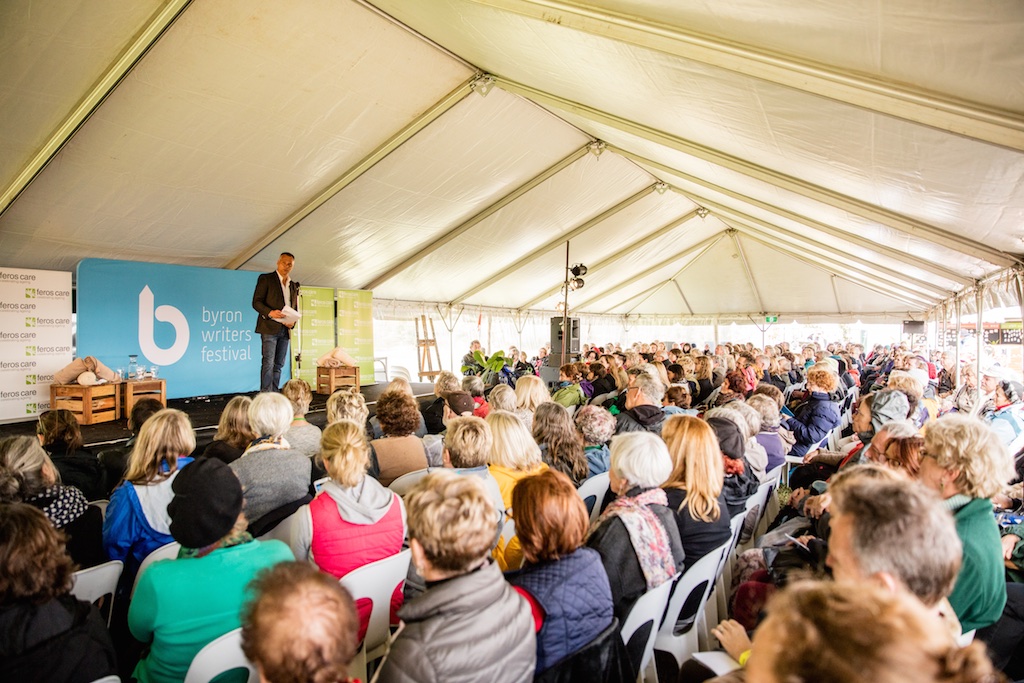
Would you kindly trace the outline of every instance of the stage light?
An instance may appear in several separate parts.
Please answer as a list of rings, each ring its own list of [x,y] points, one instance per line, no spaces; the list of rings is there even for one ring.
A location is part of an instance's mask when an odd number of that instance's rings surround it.
[[[581,264],[575,264],[570,268],[570,272],[573,276],[578,278],[587,274],[588,269],[585,265]]]
[[[585,283],[583,279],[579,277],[575,277],[569,281],[569,289],[574,291],[582,288]]]

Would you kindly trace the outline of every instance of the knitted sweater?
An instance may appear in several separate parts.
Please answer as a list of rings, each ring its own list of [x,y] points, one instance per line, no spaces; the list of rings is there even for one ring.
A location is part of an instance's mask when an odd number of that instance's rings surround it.
[[[1006,591],[999,529],[992,512],[992,505],[989,499],[970,499],[965,503],[966,497],[956,496],[945,501],[947,506],[952,509],[957,531],[963,546],[963,559],[961,568],[949,600],[962,625],[964,632],[985,627],[994,623],[1000,618],[1006,601]]]

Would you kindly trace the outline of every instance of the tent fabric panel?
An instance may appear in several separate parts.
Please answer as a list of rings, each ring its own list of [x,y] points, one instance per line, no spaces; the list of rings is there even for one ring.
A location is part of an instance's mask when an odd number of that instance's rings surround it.
[[[602,125],[590,123],[571,115],[565,115],[566,119],[598,138],[665,166],[771,205],[848,232],[854,232],[866,238],[944,265],[975,278],[983,277],[997,270],[997,266],[978,258],[972,257],[935,243],[925,236],[919,237],[870,220],[855,216],[848,212],[802,196],[666,147]],[[665,182],[672,182],[672,178],[664,177]],[[656,172],[658,178],[667,174]]]
[[[654,291],[636,297],[616,308],[613,312],[628,315],[657,314],[672,310],[681,309],[683,313],[687,312],[679,293],[672,281],[666,281]]]
[[[583,263],[589,267],[613,255],[623,244],[650,233],[693,208],[692,202],[673,193],[652,193],[608,218],[572,240],[569,249],[570,263]],[[529,300],[554,287],[560,287],[563,281],[565,266],[565,245],[561,244],[532,263],[511,263],[508,267],[513,268],[506,277],[468,299],[467,303],[494,305],[498,302],[508,303],[511,295],[512,303]],[[557,293],[548,298],[550,305],[561,298]]]
[[[704,222],[698,218],[689,221],[666,234],[617,259],[606,268],[597,269],[588,274],[587,287],[575,296],[577,302],[592,302],[596,309],[587,304],[583,310],[600,313],[602,304],[610,303],[604,295],[618,290],[626,282],[663,262],[668,262],[664,269],[640,279],[639,291],[657,283],[657,277],[664,279],[671,277],[689,262],[701,250],[694,248],[725,229],[719,220],[711,219]]]
[[[163,3],[158,0],[141,0],[137,2],[65,0],[42,2],[30,0],[8,0],[0,4],[0,24],[3,28],[4,39],[0,62],[0,119],[4,124],[0,129],[0,182],[5,188],[34,155],[102,74],[119,55],[146,21]]]
[[[694,314],[718,314],[740,312],[758,311],[762,308],[749,285],[743,266],[732,239],[727,235],[710,249],[701,259],[676,278],[683,290],[690,304]]]
[[[884,311],[903,312],[906,317],[913,313],[919,319],[923,317],[923,311],[918,307],[911,306],[905,302],[898,299],[880,294],[874,291],[868,290],[856,283],[838,277],[835,283],[841,307],[841,313],[847,315],[857,315],[867,312],[880,310]]]
[[[188,249],[192,265],[220,266],[285,216],[471,75],[466,67],[369,10],[350,3],[311,2],[299,13],[280,3],[265,2],[258,6],[235,0],[211,0],[190,7],[4,216],[0,228],[33,238],[62,239],[68,236],[80,243],[108,241],[105,257],[175,259],[174,247]],[[42,254],[30,267],[70,268],[74,262],[59,262]],[[202,256],[187,246],[204,243]]]
[[[291,251],[303,266],[304,281],[344,287],[360,287],[386,269],[422,248],[502,197],[509,189],[525,182],[587,142],[587,137],[518,97],[495,89],[487,97],[471,94],[303,220],[300,224],[267,246],[247,267],[272,268],[280,251]]]
[[[839,312],[836,307],[829,274],[823,269],[816,268],[750,239],[741,233],[736,233],[767,312],[773,313],[785,311],[806,311]],[[729,272],[742,269],[742,264],[722,265]]]
[[[660,0],[588,0],[588,5],[714,37],[723,36],[731,42],[897,83],[912,83],[927,90],[1009,111],[1024,112],[1024,91],[1020,87],[1020,73],[1024,72],[1024,54],[1011,48],[1024,42],[1024,14],[1015,2],[934,2],[923,0],[881,3],[870,0],[824,0],[810,4],[799,0],[746,0],[742,2],[664,2]]]
[[[556,237],[569,231],[652,183],[648,174],[616,155],[587,155],[475,226],[469,231],[410,267],[400,280],[389,281],[374,291],[383,298],[416,299],[429,290],[438,301],[449,301],[512,264],[520,257]]]
[[[1003,230],[1017,227],[1013,217],[1024,214],[1024,155],[826,98],[647,49],[464,1],[439,0],[422,4],[437,9],[429,19],[418,15],[410,24],[481,67],[510,79],[713,149],[736,158],[951,231],[1007,251],[1019,251],[1019,244]],[[479,28],[473,32],[458,30],[458,23],[445,20],[448,11]],[[494,43],[503,44],[503,51],[493,50]]]

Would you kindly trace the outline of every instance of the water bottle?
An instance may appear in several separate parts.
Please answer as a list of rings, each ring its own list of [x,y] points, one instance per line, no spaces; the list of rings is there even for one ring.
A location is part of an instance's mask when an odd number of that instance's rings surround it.
[[[127,377],[128,380],[134,379],[137,373],[138,366],[137,355],[129,355],[129,360],[128,364]]]

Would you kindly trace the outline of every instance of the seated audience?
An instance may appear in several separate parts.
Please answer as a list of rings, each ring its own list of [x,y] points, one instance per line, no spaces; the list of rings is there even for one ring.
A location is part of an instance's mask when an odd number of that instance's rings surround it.
[[[473,415],[477,417],[486,418],[490,411],[490,407],[485,398],[485,386],[481,377],[474,375],[463,377],[462,384],[463,391],[469,393],[476,405]]]
[[[516,528],[525,559],[524,569],[508,575],[509,583],[530,602],[537,633],[537,670],[538,674],[584,647],[612,623],[613,615],[612,597],[607,575],[597,552],[583,546],[589,523],[587,511],[572,482],[562,473],[551,470],[521,479],[513,493]]]
[[[981,389],[991,396],[991,400],[982,412],[982,416],[991,426],[1011,454],[1016,454],[1024,444],[1024,403],[1022,403],[1022,387],[1014,378],[1012,372],[1005,368],[994,366],[983,372]]]
[[[662,434],[673,462],[672,471],[662,486],[666,493],[667,505],[674,513],[681,543],[685,556],[684,570],[731,538],[730,517],[724,493],[724,469],[722,456],[714,432],[706,422],[691,416],[672,416],[666,422]]]
[[[80,568],[90,567],[107,561],[102,538],[103,515],[99,507],[89,506],[82,492],[73,487],[61,485],[59,474],[37,439],[27,436],[0,439],[0,503],[24,502],[42,511],[54,527],[65,534],[67,553]]]
[[[616,391],[616,386],[615,377],[608,370],[605,365],[599,362],[592,362],[588,367],[588,378],[591,383],[593,390],[593,397],[597,398]]]
[[[291,403],[280,393],[260,393],[253,400],[249,410],[249,419],[252,430],[259,435],[247,448],[241,457],[229,465],[240,480],[244,492],[246,516],[254,528],[263,527],[262,518],[272,512],[278,511],[307,497],[311,478],[311,459],[299,451],[291,449],[284,436],[292,421],[293,413]]]
[[[173,541],[167,507],[174,495],[171,484],[181,470],[192,462],[190,455],[195,449],[195,436],[189,418],[184,412],[174,409],[163,409],[145,422],[130,456],[125,481],[114,490],[107,508],[103,528],[104,549],[109,558],[126,562],[122,581],[128,585],[141,561],[154,550]]]
[[[696,394],[692,403],[699,406],[705,402],[716,388],[713,378],[712,365],[712,361],[710,357],[706,356],[698,356],[694,359],[695,369],[694,374],[698,387]]]
[[[449,468],[457,474],[478,476],[482,479],[498,510],[504,515],[505,505],[497,482],[487,469],[493,446],[493,439],[489,424],[481,418],[469,416],[452,418],[448,421],[443,453],[443,463],[445,468]]]
[[[615,417],[602,407],[597,405],[588,405],[580,409],[575,416],[575,424],[583,440],[584,452],[588,465],[589,476],[594,476],[608,471],[610,459],[610,452],[607,444],[615,433],[616,423]]]
[[[434,386],[434,393],[435,399],[426,407],[422,409],[421,413],[424,419],[424,424],[428,434],[439,434],[446,429],[443,421],[444,407],[444,396],[453,391],[461,391],[461,383],[459,379],[454,373],[447,371],[441,371],[436,378]]]
[[[684,384],[674,384],[667,387],[663,401],[662,410],[667,416],[678,415],[687,415],[696,416],[698,411],[690,407],[692,398],[688,385]]]
[[[730,517],[743,513],[746,507],[746,501],[758,488],[759,482],[744,458],[745,448],[743,435],[739,427],[734,421],[719,417],[710,417],[706,421],[715,433],[723,461],[724,477],[723,492]]]
[[[228,465],[238,459],[253,440],[258,436],[251,427],[248,414],[252,401],[248,396],[236,396],[229,400],[221,414],[214,439],[205,449],[201,457],[214,457]]]
[[[836,389],[837,383],[836,375],[829,370],[815,366],[807,372],[807,388],[810,393],[808,398],[794,410],[794,416],[781,421],[782,426],[792,432],[797,441],[789,453],[793,456],[803,456],[818,446],[831,430],[840,424],[841,418],[838,405],[828,395]]]
[[[737,370],[733,370],[726,373],[721,384],[711,392],[706,400],[706,404],[710,407],[720,407],[736,401],[745,399],[747,382],[745,375],[741,372]]]
[[[540,449],[529,432],[518,418],[513,414],[495,410],[486,420],[491,430],[493,446],[489,459],[489,471],[498,483],[506,510],[511,509],[512,492],[517,482],[524,477],[548,469],[548,465],[543,462]]]
[[[294,559],[287,545],[275,540],[256,541],[245,530],[248,523],[243,513],[242,487],[230,466],[211,458],[202,459],[183,469],[171,484],[174,496],[167,508],[172,536],[182,546],[177,558],[155,562],[142,573],[128,609],[128,625],[133,637],[150,647],[132,674],[141,683],[169,683],[182,680],[196,654],[209,642],[240,626],[240,612],[245,600],[247,586],[259,571],[277,563]]]
[[[330,425],[323,432],[320,457],[330,477],[312,502],[299,508],[286,522],[286,533],[295,558],[312,562],[324,572],[339,578],[365,565],[401,552],[406,535],[405,510],[400,497],[366,474],[369,461],[369,449],[359,424],[345,420]],[[359,639],[365,634],[371,611],[370,600],[361,600],[357,606],[360,620]],[[402,593],[398,589],[392,596],[392,616],[402,603]]]
[[[536,664],[535,628],[528,603],[502,577],[489,555],[495,534],[498,514],[479,479],[437,470],[427,475],[407,496],[410,544],[414,566],[427,583],[427,591],[404,604],[399,614],[404,624],[380,670],[379,683],[403,681],[462,683],[466,682],[525,683],[533,680]],[[507,418],[523,428],[517,417],[506,413]]]
[[[150,417],[165,407],[157,398],[143,398],[136,401],[128,417],[127,424],[131,436],[122,447],[107,448],[98,452],[97,457],[101,467],[104,493],[102,497],[107,498],[115,486],[121,482],[127,470],[127,464],[129,456],[143,424]]]
[[[415,399],[405,392],[397,391],[387,391],[379,397],[376,408],[376,416],[379,420],[383,436],[370,442],[371,456],[379,481],[386,486],[403,474],[426,468],[429,464],[427,451],[423,440],[415,435],[421,416]]]
[[[533,437],[540,447],[542,459],[548,466],[568,476],[575,486],[579,486],[588,477],[589,469],[580,437],[573,425],[572,419],[566,409],[556,402],[549,402],[537,407],[533,423]]]
[[[1005,447],[990,428],[977,420],[966,416],[950,415],[932,424],[926,433],[919,471],[919,481],[940,495],[947,509],[952,512],[963,547],[963,564],[949,599],[965,631],[983,628],[992,624],[1000,618],[1006,599],[1006,588],[1003,574],[1002,549],[998,526],[992,512],[991,497],[999,493],[1014,474],[1012,461]]]
[[[750,397],[745,404],[756,411],[761,419],[761,426],[755,438],[764,449],[767,457],[766,471],[770,472],[784,463],[788,447],[779,435],[780,421],[780,412],[778,403],[766,394],[757,394]]]
[[[515,412],[517,405],[517,400],[515,390],[510,386],[503,384],[499,384],[493,388],[488,396],[488,401],[492,410],[502,410],[510,412]]]
[[[338,582],[303,562],[283,562],[260,573],[249,586],[254,597],[246,606],[242,621],[242,649],[246,657],[256,666],[262,680],[277,683],[354,683],[347,675],[348,667],[358,651],[357,631],[359,623],[351,595]]]
[[[309,458],[313,458],[319,450],[321,431],[319,427],[308,422],[305,417],[312,399],[312,392],[308,383],[300,379],[291,379],[281,388],[281,393],[291,404],[293,412],[293,418],[290,426],[283,436],[293,450],[303,453]]]
[[[415,401],[417,406],[417,410],[419,410],[419,403],[415,394],[409,381],[403,377],[394,377],[382,393],[395,392],[405,393]],[[413,433],[421,439],[428,434],[424,417],[421,411],[418,421],[418,425]],[[370,425],[373,432],[373,439],[381,438],[382,433],[378,417],[374,416],[370,421]]]
[[[45,411],[40,416],[37,423],[37,431],[40,441],[60,475],[61,480],[65,485],[79,488],[89,501],[102,499],[106,494],[103,484],[103,474],[97,457],[83,448],[83,442],[79,423],[71,411],[64,409]]]
[[[522,376],[517,380],[515,390],[517,402],[517,408],[513,411],[524,423],[528,430],[532,429],[532,424],[534,413],[537,407],[543,403],[550,402],[551,398],[545,388],[542,380],[533,374]]]
[[[674,513],[667,505],[667,495],[659,486],[669,478],[673,465],[664,442],[656,435],[643,432],[617,435],[611,442],[610,489],[617,497],[606,508],[591,531],[586,545],[597,551],[608,574],[616,617],[622,622],[639,597],[649,590],[674,577],[682,570],[685,558]]]
[[[617,423],[616,434],[645,431],[655,434],[660,434],[665,417],[660,405],[664,394],[665,388],[661,381],[654,376],[646,372],[641,372],[632,379],[632,383],[625,393],[625,411],[620,413],[616,418]]]
[[[65,552],[62,535],[41,511],[30,505],[21,503],[2,503],[0,507],[0,600],[0,671],[5,681],[89,682],[117,673],[115,651],[105,624],[96,608],[89,603],[77,600],[70,592],[73,585],[74,563]]]
[[[744,449],[744,457],[753,473],[759,482],[764,481],[767,473],[767,454],[765,450],[756,440],[756,436],[760,429],[760,417],[757,411],[747,405],[745,401],[736,401],[721,407],[714,408],[705,413],[704,418],[722,417],[735,423],[740,430],[743,439]]]
[[[879,683],[989,683],[1000,680],[979,642],[960,649],[934,616],[914,598],[869,584],[860,584],[855,591],[846,584],[804,581],[794,584],[777,595],[769,604],[768,615],[756,634],[749,660],[747,679],[759,683],[788,683],[792,681],[828,681],[832,683],[860,683],[864,681]]]
[[[559,372],[559,382],[551,397],[552,401],[567,408],[586,404],[587,399],[580,384],[582,378],[577,367],[572,363],[561,365]]]

